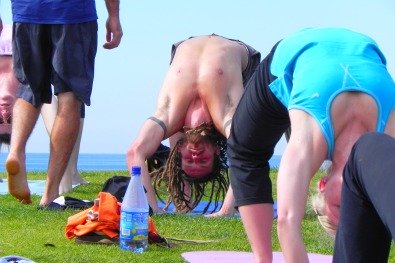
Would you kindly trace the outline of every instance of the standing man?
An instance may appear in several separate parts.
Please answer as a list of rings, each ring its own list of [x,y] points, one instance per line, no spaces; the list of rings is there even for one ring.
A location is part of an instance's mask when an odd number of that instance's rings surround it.
[[[16,99],[16,95],[19,83],[14,74],[12,58],[12,25],[5,24],[0,35],[0,149],[4,143],[7,147],[10,143],[12,122],[12,115],[13,109]],[[84,104],[81,109],[80,127],[78,137],[73,149],[71,156],[59,187],[59,195],[70,191],[73,185],[86,183],[80,175],[77,169],[79,150],[84,120]],[[53,124],[55,120],[58,106],[58,102],[55,96],[53,95],[51,104],[44,104],[41,108],[41,114],[45,127],[50,135],[52,130]]]
[[[97,14],[94,0],[62,0],[44,1],[12,0],[13,28],[13,56],[15,76],[20,83],[13,111],[13,122],[10,149],[6,164],[6,168],[8,176],[9,192],[23,203],[31,203],[30,191],[27,182],[25,158],[26,159],[25,149],[27,141],[35,125],[43,103],[51,103],[52,94],[51,83],[54,87],[54,93],[58,99],[58,110],[50,138],[50,152],[45,191],[40,202],[40,207],[47,208],[59,195],[59,185],[65,170],[78,135],[80,122],[80,110],[82,103],[89,106],[94,74],[94,64],[97,48]],[[103,47],[110,50],[118,46],[122,37],[122,30],[119,17],[119,0],[105,0],[108,12],[106,42]]]

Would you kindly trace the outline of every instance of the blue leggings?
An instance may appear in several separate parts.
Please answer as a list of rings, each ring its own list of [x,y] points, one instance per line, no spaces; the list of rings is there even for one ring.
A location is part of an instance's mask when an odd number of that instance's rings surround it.
[[[339,224],[336,236],[333,262],[339,262],[343,263],[352,262],[373,262],[378,263],[383,262],[387,262],[390,249],[391,241],[394,237],[395,233],[395,139],[383,133],[369,133],[364,135],[357,141],[352,150],[343,173],[343,182]]]

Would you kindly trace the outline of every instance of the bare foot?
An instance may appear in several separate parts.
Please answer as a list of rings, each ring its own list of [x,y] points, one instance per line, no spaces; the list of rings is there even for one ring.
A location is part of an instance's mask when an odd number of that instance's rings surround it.
[[[72,184],[75,185],[84,185],[90,183],[86,181],[80,176],[81,175],[77,172],[73,174],[72,179]]]
[[[83,185],[88,184],[88,182],[81,178],[80,173],[79,175],[78,171],[71,173],[66,170],[66,171],[63,176],[61,182],[59,186],[59,194],[62,194],[67,193],[73,190],[73,186]]]
[[[30,192],[28,185],[27,180],[25,169],[20,169],[22,168],[20,164],[19,160],[10,158],[6,162],[6,167],[8,179],[8,189],[10,194],[25,204],[29,204],[32,203]]]
[[[41,207],[50,205],[53,201],[59,197],[60,197],[60,195],[57,188],[54,188],[54,191],[50,191],[48,185],[46,185],[46,188],[42,197],[40,201],[39,206],[41,206]]]

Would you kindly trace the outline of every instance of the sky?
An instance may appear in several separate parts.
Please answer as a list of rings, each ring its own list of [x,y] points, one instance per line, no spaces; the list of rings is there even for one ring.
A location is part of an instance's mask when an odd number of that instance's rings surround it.
[[[98,34],[99,44],[95,65],[95,76],[91,106],[86,108],[86,116],[80,149],[80,153],[111,153],[124,154],[131,143],[136,137],[143,122],[154,113],[157,96],[168,68],[171,45],[190,36],[204,35],[214,33],[230,38],[238,39],[255,48],[265,57],[275,43],[287,35],[306,27],[345,27],[365,34],[375,39],[386,57],[389,72],[395,77],[395,36],[393,28],[395,24],[395,2],[391,0],[280,0],[194,0],[144,0],[138,1],[120,0],[120,16],[124,34],[121,44],[117,49],[107,50],[101,47],[105,40],[105,23],[107,16],[104,0],[96,0],[99,30]],[[40,117],[27,146],[27,153],[49,153],[49,139]],[[1,0],[0,10],[3,23],[12,23],[10,0]],[[281,154],[286,142],[282,139],[276,148],[275,154]]]

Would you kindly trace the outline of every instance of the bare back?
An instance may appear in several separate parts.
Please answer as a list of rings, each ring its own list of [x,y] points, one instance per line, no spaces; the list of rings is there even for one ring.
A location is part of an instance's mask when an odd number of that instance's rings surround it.
[[[224,124],[232,117],[238,102],[244,90],[243,86],[242,71],[247,66],[248,60],[248,52],[242,44],[217,36],[201,36],[186,40],[178,46],[173,61],[165,78],[164,84],[159,95],[156,116],[165,122],[168,129],[167,135],[171,135],[181,130],[183,126],[191,127],[195,127],[199,125],[203,122],[213,122],[217,130],[225,136],[229,135],[224,131]]]

